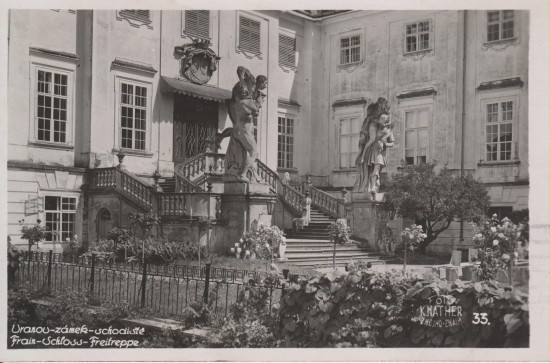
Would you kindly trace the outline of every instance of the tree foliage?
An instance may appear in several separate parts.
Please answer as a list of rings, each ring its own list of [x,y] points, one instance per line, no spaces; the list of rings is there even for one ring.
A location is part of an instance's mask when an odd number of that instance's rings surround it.
[[[389,207],[396,209],[399,216],[416,220],[422,220],[425,224],[427,237],[420,248],[425,247],[450,226],[453,221],[463,220],[467,222],[477,222],[484,216],[489,204],[489,197],[485,188],[470,176],[460,178],[445,167],[436,173],[435,163],[405,166],[398,174],[393,175],[385,184],[384,189],[386,193]]]

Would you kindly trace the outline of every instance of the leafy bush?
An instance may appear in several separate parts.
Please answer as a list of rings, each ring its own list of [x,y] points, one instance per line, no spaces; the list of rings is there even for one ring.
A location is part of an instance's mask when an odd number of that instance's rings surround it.
[[[129,215],[132,226],[139,228],[141,232],[143,237],[147,237],[150,231],[161,224],[161,217],[151,211],[147,213],[130,212]]]
[[[231,248],[231,252],[238,258],[257,258],[271,260],[273,256],[278,254],[279,245],[284,237],[283,232],[276,226],[272,226],[270,227],[260,223],[256,220],[254,220],[249,231],[243,234],[239,241]]]
[[[338,276],[334,273],[325,274],[320,277],[291,283],[281,299],[280,316],[282,329],[279,338],[286,347],[308,347],[347,346],[422,347],[426,346],[485,347],[528,346],[529,328],[527,297],[517,291],[504,290],[495,282],[481,283],[440,281],[428,282],[397,271],[381,273],[360,269]],[[428,319],[421,320],[423,306],[432,306],[439,296],[462,312],[456,326],[436,327],[423,325]],[[476,314],[486,313],[490,324],[474,324]]]
[[[327,227],[329,231],[329,235],[334,242],[340,244],[345,244],[350,242],[351,230],[348,226],[345,218],[341,218],[333,222]]]
[[[175,242],[171,241],[148,239],[149,240],[132,239],[123,244],[119,244],[112,240],[100,240],[91,245],[88,254],[95,253],[102,259],[116,261],[120,262],[125,260],[130,262],[134,261],[141,262],[143,252],[144,253],[146,262],[152,264],[165,264],[172,263],[179,260],[197,260],[199,251],[198,246],[189,242]],[[207,257],[207,252],[205,248],[201,248],[201,258]]]
[[[480,246],[482,252],[480,259],[480,266],[477,274],[479,279],[483,281],[495,279],[499,270],[506,270],[513,259],[517,258],[517,247],[522,244],[520,227],[513,223],[507,218],[505,218],[499,221],[496,214],[492,216],[492,218],[484,221],[474,226],[477,232],[472,239]]]
[[[221,327],[214,329],[208,337],[207,344],[211,347],[248,347],[252,348],[261,347],[276,347],[278,344],[276,337],[276,333],[278,329],[277,321],[273,313],[277,310],[276,306],[272,307],[273,311],[270,311],[270,288],[280,283],[279,277],[274,273],[267,276],[262,280],[260,285],[253,280],[248,281],[245,285],[244,289],[240,292],[236,302],[231,307],[229,316],[224,321]]]

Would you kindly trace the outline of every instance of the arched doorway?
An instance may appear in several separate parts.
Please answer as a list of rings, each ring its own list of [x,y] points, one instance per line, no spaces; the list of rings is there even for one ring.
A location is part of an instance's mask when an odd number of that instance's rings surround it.
[[[109,232],[112,228],[112,219],[111,214],[109,210],[105,208],[102,208],[98,213],[97,224],[97,228],[98,234],[97,232],[98,239],[106,239]]]

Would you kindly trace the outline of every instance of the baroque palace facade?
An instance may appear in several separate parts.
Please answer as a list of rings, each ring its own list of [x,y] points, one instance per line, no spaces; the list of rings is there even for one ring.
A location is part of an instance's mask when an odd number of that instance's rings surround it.
[[[9,15],[8,152],[8,232],[13,244],[27,244],[20,237],[21,223],[34,224],[38,218],[52,231],[40,249],[60,248],[60,242],[76,234],[85,242],[103,237],[111,227],[128,224],[126,211],[160,207],[168,220],[183,216],[220,216],[223,208],[218,207],[223,194],[218,182],[228,141],[218,135],[231,124],[226,106],[241,65],[255,75],[266,75],[268,80],[265,101],[255,125],[259,164],[263,175],[288,173],[294,182],[309,179],[314,187],[340,199],[343,187],[350,191],[356,181],[355,161],[360,130],[368,105],[383,96],[389,100],[396,142],[388,152],[388,174],[396,173],[398,165],[437,161],[438,165],[475,176],[488,187],[493,211],[502,215],[528,207],[528,72],[529,12],[515,10],[463,11],[352,11],[74,10],[11,10]],[[431,245],[432,252],[447,253],[453,248],[471,245],[471,231],[460,241],[458,223]],[[273,213],[274,223],[288,228],[287,207],[277,205]],[[220,222],[213,231],[222,237],[228,227]],[[407,221],[395,220],[391,225],[397,232]],[[186,203],[185,213],[177,213],[176,203]],[[213,199],[204,193],[209,187],[216,195]]]

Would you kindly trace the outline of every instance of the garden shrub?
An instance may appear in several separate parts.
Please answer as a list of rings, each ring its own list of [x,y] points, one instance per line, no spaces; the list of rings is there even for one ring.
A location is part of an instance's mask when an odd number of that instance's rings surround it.
[[[261,282],[251,280],[246,283],[243,290],[239,294],[236,302],[231,306],[229,316],[225,318],[221,326],[214,329],[208,337],[207,344],[211,347],[224,347],[228,348],[247,347],[251,348],[264,347],[276,347],[278,343],[276,338],[278,329],[276,314],[277,306],[273,307],[271,312],[269,303],[270,295],[270,288],[281,282],[276,274],[270,274],[264,278]]]
[[[440,280],[428,282],[397,271],[380,273],[358,268],[340,276],[330,273],[311,279],[290,283],[281,300],[280,312],[281,328],[279,339],[285,347],[312,347],[345,346],[368,347],[376,346],[391,347],[486,347],[528,346],[529,329],[527,297],[518,291],[501,289],[496,282],[476,283],[459,281],[451,282]],[[427,319],[422,320],[421,312],[426,310],[425,306],[432,306],[440,298],[461,311],[463,315],[447,319],[455,326],[445,326],[445,320],[442,327],[430,327]],[[491,324],[474,324],[475,314],[483,314]],[[441,324],[430,321],[433,325]]]
[[[267,226],[255,220],[252,223],[249,231],[245,232],[238,242],[229,250],[238,258],[256,258],[270,260],[276,255],[278,255],[279,245],[284,237],[284,233],[276,226]]]
[[[479,279],[484,281],[496,279],[497,275],[500,270],[506,271],[509,267],[511,262],[518,257],[517,250],[520,245],[525,242],[521,237],[523,228],[513,223],[507,217],[499,221],[496,214],[492,216],[493,217],[475,225],[476,233],[473,238],[474,242],[481,248],[479,271],[477,273]]]
[[[327,227],[329,235],[334,242],[340,244],[346,244],[350,242],[351,230],[348,226],[346,218],[340,218],[333,222]]]

